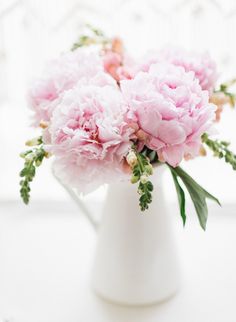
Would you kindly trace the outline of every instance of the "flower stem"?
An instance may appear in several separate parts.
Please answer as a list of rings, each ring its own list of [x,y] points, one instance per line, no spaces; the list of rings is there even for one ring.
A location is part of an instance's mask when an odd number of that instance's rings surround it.
[[[230,143],[225,141],[215,140],[210,139],[206,133],[202,135],[202,142],[207,145],[209,149],[213,151],[214,155],[215,156],[221,159],[223,158],[224,159],[226,163],[228,163],[232,166],[233,170],[236,170],[236,155],[231,151],[230,151],[228,147],[229,147]]]

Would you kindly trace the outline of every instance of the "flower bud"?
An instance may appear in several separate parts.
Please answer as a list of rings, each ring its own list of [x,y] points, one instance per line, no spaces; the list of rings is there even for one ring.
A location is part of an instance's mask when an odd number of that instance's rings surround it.
[[[141,183],[143,184],[147,183],[148,179],[148,176],[145,174],[143,174],[140,178]]]
[[[25,160],[29,162],[30,162],[34,159],[35,155],[32,151],[31,153],[30,153],[25,156]]]
[[[151,164],[149,164],[145,166],[145,171],[147,174],[148,175],[152,175],[153,173],[153,168]]]
[[[35,163],[35,164],[38,168],[41,164],[43,162],[41,160],[37,160]]]
[[[45,151],[45,156],[46,158],[50,158],[52,155],[52,153]]]
[[[206,150],[202,144],[199,151],[199,155],[202,156],[206,156],[207,154]]]
[[[139,181],[139,177],[138,176],[134,176],[134,174],[131,178],[131,183],[134,184],[138,182]]]
[[[25,150],[24,152],[21,152],[20,155],[21,158],[25,158],[26,154]]]
[[[28,146],[35,146],[41,144],[41,141],[39,137],[35,137],[37,138],[34,138],[30,140],[28,140],[25,144]]]
[[[48,127],[49,123],[45,121],[41,121],[39,125],[42,129],[46,129]]]
[[[230,97],[226,95],[225,94],[225,93],[220,92],[218,93],[213,93],[211,97],[210,98],[210,102],[218,106],[221,106],[226,104],[230,104]]]
[[[131,150],[126,157],[127,162],[130,166],[132,169],[137,163],[137,157],[134,151]]]

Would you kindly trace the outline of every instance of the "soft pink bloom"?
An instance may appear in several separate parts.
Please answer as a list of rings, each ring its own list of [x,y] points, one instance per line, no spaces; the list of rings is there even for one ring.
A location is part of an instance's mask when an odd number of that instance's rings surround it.
[[[104,55],[103,57],[104,67],[105,71],[111,75],[116,81],[119,81],[119,77],[117,73],[117,70],[121,67],[122,61],[122,56],[119,54],[115,52],[111,51],[107,51]]]
[[[135,69],[135,64],[133,60],[129,57],[125,55],[122,55],[112,51],[107,51],[103,56],[104,68],[107,73],[108,73],[118,82],[121,80],[128,79],[132,79],[134,75]]]
[[[53,113],[50,126],[48,130],[51,136],[47,149],[55,155],[55,171],[57,176],[64,182],[84,193],[90,192],[102,184],[116,181],[126,177],[124,170],[124,159],[128,152],[131,146],[130,135],[134,132],[128,126],[124,119],[127,109],[118,87],[108,85],[101,87],[96,85],[80,84],[65,93],[61,98],[59,104]]]
[[[122,66],[119,67],[117,71],[118,76],[120,81],[122,80],[126,80],[131,79],[135,76],[136,70],[136,65],[137,65],[136,61],[131,58],[130,56],[126,55],[123,58],[123,62]]]
[[[184,68],[163,62],[159,64],[152,64],[147,72],[139,72],[134,79],[121,82],[121,89],[125,99],[129,107],[127,118],[134,129],[134,124],[138,125],[137,137],[144,139],[143,143],[140,148],[145,144],[149,148],[157,151],[160,160],[168,163],[173,166],[177,166],[181,161],[185,155],[197,156],[201,142],[201,135],[209,129],[215,117],[215,105],[209,103],[208,92],[202,90],[193,72],[185,72]]]
[[[129,56],[127,54],[124,49],[122,40],[119,38],[113,38],[112,41],[112,45],[110,50],[106,50],[103,54],[104,69],[108,73],[118,82],[121,80],[126,79],[132,79],[134,75],[136,67],[136,64],[134,60]]]
[[[99,81],[99,74],[104,73],[103,63],[98,51],[85,49],[79,49],[75,51],[62,54],[59,58],[48,63],[41,78],[35,79],[30,88],[28,94],[29,105],[34,110],[34,123],[37,127],[41,121],[50,121],[51,114],[57,104],[57,100],[63,92],[72,88],[79,81],[87,82],[96,77],[96,81]],[[102,77],[102,81],[106,83],[113,82],[107,75],[106,81],[104,74]]]
[[[165,61],[184,68],[187,72],[191,71],[194,72],[195,76],[198,80],[203,90],[208,90],[211,94],[215,86],[218,75],[216,69],[216,64],[211,58],[208,53],[200,54],[192,52],[189,52],[183,49],[170,47],[167,47],[162,50],[158,52],[158,51],[149,52],[143,59],[139,67],[137,67],[137,70],[148,71],[151,65],[156,63]]]

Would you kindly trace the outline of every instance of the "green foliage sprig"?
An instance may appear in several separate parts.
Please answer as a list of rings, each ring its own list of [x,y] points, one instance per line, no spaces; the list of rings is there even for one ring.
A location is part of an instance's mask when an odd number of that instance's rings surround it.
[[[78,41],[74,43],[71,49],[73,51],[77,49],[78,48],[91,45],[94,44],[100,44],[104,46],[109,43],[109,40],[101,30],[93,27],[90,25],[86,25],[87,28],[90,33],[90,35],[83,35],[79,37]]]
[[[127,161],[131,167],[132,171],[131,183],[136,184],[134,183],[138,183],[138,192],[140,196],[139,200],[139,204],[141,211],[143,211],[149,208],[149,205],[152,201],[152,196],[153,186],[152,182],[148,179],[149,176],[153,174],[153,169],[149,159],[143,154],[134,149],[132,150],[131,150],[127,157]]]
[[[36,167],[38,167],[41,165],[44,158],[49,156],[47,152],[44,149],[43,144],[42,137],[39,137],[34,139],[27,142],[26,141],[26,145],[34,147],[20,154],[21,157],[25,160],[23,169],[21,170],[20,175],[22,179],[20,182],[20,193],[21,197],[25,204],[28,204],[30,199],[30,184],[34,178],[36,173]]]
[[[221,159],[224,159],[226,163],[228,163],[232,166],[233,170],[236,170],[236,155],[231,151],[230,151],[228,147],[229,147],[230,143],[225,141],[215,140],[210,139],[208,135],[205,132],[202,137],[202,142],[207,145],[208,148],[213,151],[214,155],[215,156]]]

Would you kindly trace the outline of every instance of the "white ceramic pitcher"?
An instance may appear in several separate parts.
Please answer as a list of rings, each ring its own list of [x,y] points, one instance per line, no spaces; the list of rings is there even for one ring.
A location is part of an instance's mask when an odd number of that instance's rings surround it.
[[[154,185],[153,200],[148,210],[144,212],[140,211],[138,203],[137,185],[133,185],[129,182],[124,182],[110,185],[108,189],[107,199],[104,206],[102,221],[98,229],[98,236],[97,247],[92,275],[92,285],[97,294],[107,300],[121,304],[128,305],[147,305],[156,303],[169,298],[177,291],[179,284],[179,271],[178,262],[176,256],[176,247],[173,236],[166,200],[164,198],[162,177],[166,166],[159,166],[155,168],[154,174],[151,178]],[[82,204],[85,212],[93,223],[92,216]],[[74,194],[67,187],[67,191],[75,198]]]

